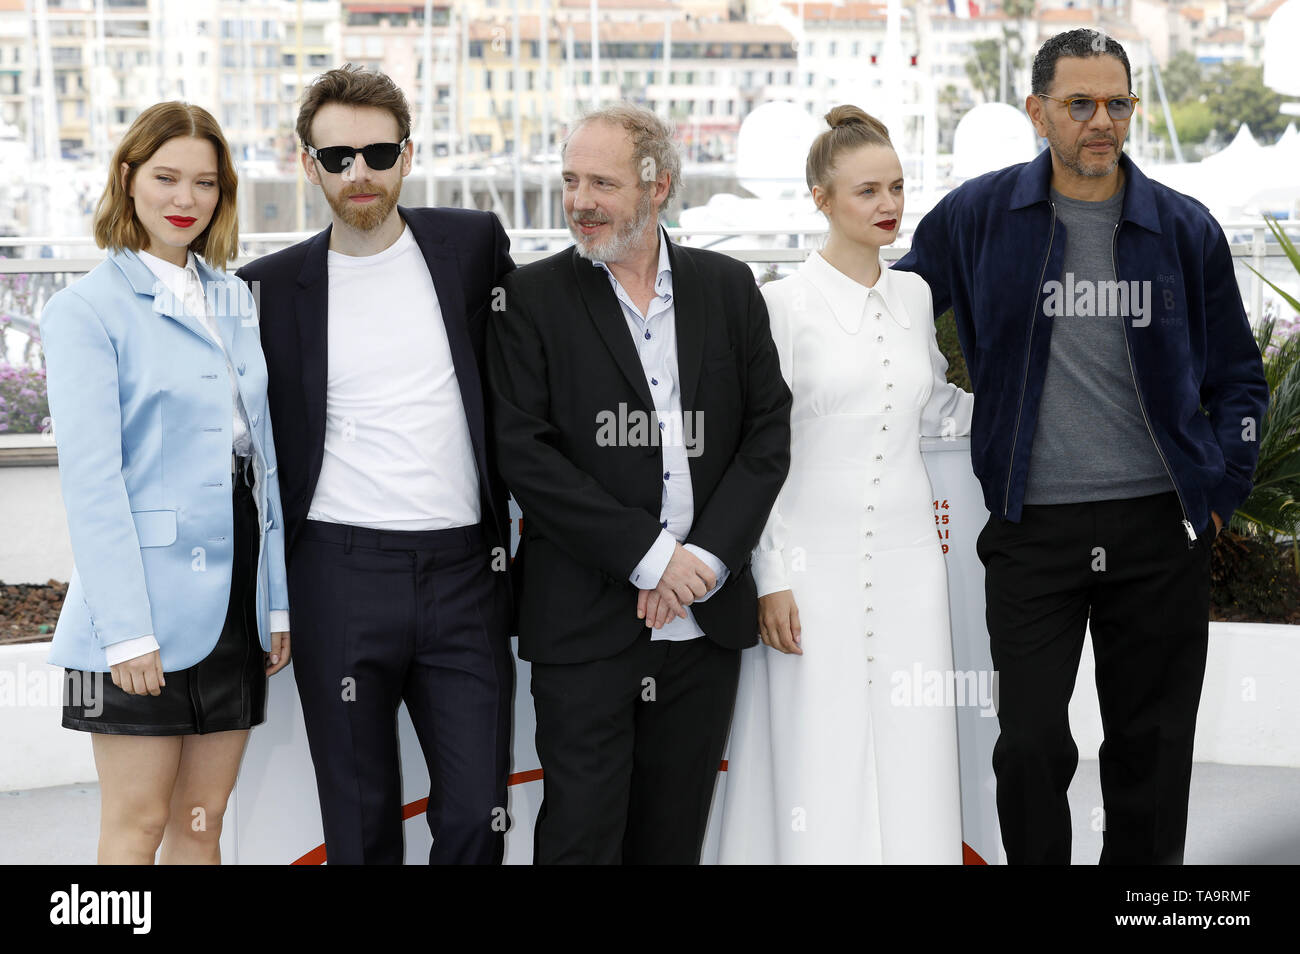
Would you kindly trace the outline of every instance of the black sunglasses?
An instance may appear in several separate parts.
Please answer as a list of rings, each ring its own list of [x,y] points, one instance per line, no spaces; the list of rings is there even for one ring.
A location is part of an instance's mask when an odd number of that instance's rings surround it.
[[[356,153],[361,152],[369,169],[380,171],[390,169],[397,161],[408,140],[404,138],[400,143],[380,143],[370,144],[363,147],[337,146],[318,148],[309,145],[305,147],[308,154],[319,161],[325,170],[331,173],[341,173],[353,165]]]

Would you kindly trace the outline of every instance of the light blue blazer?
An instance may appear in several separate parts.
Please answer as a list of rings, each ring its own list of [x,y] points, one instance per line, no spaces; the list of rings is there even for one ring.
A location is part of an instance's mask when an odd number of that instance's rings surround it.
[[[159,644],[163,671],[183,670],[206,657],[217,643],[227,615],[233,562],[231,449],[234,409],[225,356],[197,318],[185,314],[182,305],[134,252],[118,252],[49,300],[40,321],[51,413],[74,560],[72,577],[53,640],[50,664],[90,671],[107,671],[105,646],[152,633]],[[288,610],[282,514],[272,430],[267,407],[267,374],[252,295],[241,280],[198,261],[198,269],[208,304],[227,348],[247,414],[254,449],[255,495],[261,519],[256,601],[258,629],[263,650],[270,650],[269,610]]]

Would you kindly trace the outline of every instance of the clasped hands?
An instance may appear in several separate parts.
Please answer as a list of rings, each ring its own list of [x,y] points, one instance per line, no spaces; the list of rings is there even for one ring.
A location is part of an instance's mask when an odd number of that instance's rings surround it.
[[[716,584],[717,577],[707,564],[689,551],[680,543],[676,543],[673,554],[656,588],[638,590],[637,619],[644,619],[647,627],[658,629],[675,617],[687,618],[685,607],[710,592]]]

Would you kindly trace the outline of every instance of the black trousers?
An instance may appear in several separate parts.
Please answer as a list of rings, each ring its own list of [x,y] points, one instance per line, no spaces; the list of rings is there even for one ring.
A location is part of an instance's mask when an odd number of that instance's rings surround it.
[[[537,716],[536,746],[543,770],[544,797],[535,826],[534,857],[535,864],[698,864],[737,689],[740,653],[702,638],[681,642],[653,641],[647,628],[634,644],[613,657],[579,664],[532,664],[531,688]]]
[[[1190,549],[1176,494],[1090,503],[1024,507],[1019,524],[991,517],[979,537],[976,549],[986,569],[986,612],[993,664],[998,673],[1000,734],[993,756],[1001,834],[1009,864],[1069,864],[1072,832],[1066,794],[1079,753],[1070,732],[1066,709],[1075,683],[1086,626],[1090,622],[1104,740],[1098,754],[1104,813],[1103,864],[1181,864],[1183,859],[1196,716],[1204,675],[1208,639],[1209,561],[1214,527],[1202,528]]]
[[[293,661],[316,776],[328,863],[402,863],[403,849],[397,707],[405,701],[431,777],[426,816],[433,839],[429,863],[499,864],[503,856],[513,676],[503,578],[492,570],[490,553],[479,526],[432,531],[376,531],[307,520],[288,568],[295,637]]]

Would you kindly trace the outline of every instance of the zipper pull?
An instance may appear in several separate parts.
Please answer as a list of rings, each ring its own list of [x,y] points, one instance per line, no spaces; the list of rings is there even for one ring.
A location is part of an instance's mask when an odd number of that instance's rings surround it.
[[[1197,538],[1196,534],[1189,520],[1185,519],[1181,521],[1188,538],[1188,548],[1192,549]]]

